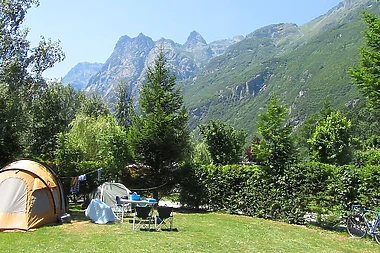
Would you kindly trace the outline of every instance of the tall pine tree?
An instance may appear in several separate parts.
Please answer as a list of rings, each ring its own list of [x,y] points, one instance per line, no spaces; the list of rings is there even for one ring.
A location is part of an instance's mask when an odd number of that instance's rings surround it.
[[[140,116],[133,119],[132,126],[130,129],[129,136],[133,144],[137,160],[147,166],[144,175],[143,182],[147,188],[156,187],[153,191],[153,197],[158,198],[158,193],[164,194],[174,187],[174,177],[175,165],[183,161],[188,150],[190,138],[187,127],[188,117],[187,111],[183,104],[183,96],[181,93],[181,89],[176,87],[176,75],[172,73],[168,68],[164,54],[161,49],[155,62],[153,67],[148,69],[146,81],[143,83],[140,95]]]

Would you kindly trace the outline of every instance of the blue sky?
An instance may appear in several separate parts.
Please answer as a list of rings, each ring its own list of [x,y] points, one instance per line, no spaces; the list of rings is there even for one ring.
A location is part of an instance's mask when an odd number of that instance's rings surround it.
[[[193,0],[189,1],[177,0],[108,0],[40,0],[40,6],[29,10],[24,23],[30,30],[28,38],[34,46],[41,36],[61,41],[61,45],[66,55],[65,61],[46,71],[44,76],[48,78],[58,78],[62,77],[79,62],[105,62],[112,52],[115,45],[119,38],[124,35],[136,37],[140,32],[156,40],[162,37],[173,40],[182,45],[193,30],[199,32],[208,43],[217,40],[231,38],[237,35],[246,35],[258,28],[275,23],[294,23],[301,25],[325,13],[342,0]]]

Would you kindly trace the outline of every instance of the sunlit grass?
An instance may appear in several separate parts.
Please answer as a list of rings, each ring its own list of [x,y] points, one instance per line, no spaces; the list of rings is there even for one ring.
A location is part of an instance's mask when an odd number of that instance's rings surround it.
[[[380,252],[380,246],[373,241],[365,240],[351,239],[346,232],[335,232],[303,226],[291,225],[284,223],[249,217],[216,213],[194,213],[174,212],[174,224],[176,231],[149,232],[145,231],[132,231],[132,224],[127,220],[123,223],[115,223],[103,225],[99,225],[92,223],[83,216],[82,211],[73,214],[73,222],[69,224],[42,227],[32,232],[9,232],[0,233],[0,252]]]

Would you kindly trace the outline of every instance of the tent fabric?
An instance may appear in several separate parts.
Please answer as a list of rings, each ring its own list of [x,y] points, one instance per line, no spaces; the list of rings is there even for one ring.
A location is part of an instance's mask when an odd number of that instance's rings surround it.
[[[112,210],[112,208],[100,200],[98,199],[92,199],[90,203],[85,211],[85,215],[89,218],[95,223],[98,224],[105,224],[111,222],[117,221],[119,220],[116,216]]]
[[[49,167],[38,162],[32,160],[22,159],[9,164],[0,170],[0,190],[1,194],[0,203],[0,231],[7,230],[27,230],[51,223],[55,222],[67,209],[66,201],[64,196],[62,184],[59,179]]]
[[[116,203],[116,196],[126,196],[130,196],[131,192],[127,187],[120,183],[106,182],[94,189],[89,195],[89,200],[96,199],[98,199],[106,204],[112,208],[115,207]]]
[[[0,199],[0,213],[12,212],[13,213],[23,213],[25,209],[26,203],[26,186],[24,181],[18,178],[9,178],[0,183],[0,192],[4,195]]]

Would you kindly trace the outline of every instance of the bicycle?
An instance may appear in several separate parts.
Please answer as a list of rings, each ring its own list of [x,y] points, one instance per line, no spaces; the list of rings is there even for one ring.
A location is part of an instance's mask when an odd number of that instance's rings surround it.
[[[349,234],[353,237],[364,238],[368,234],[375,238],[376,242],[380,245],[380,212],[368,209],[364,205],[356,204],[352,206],[352,210],[347,219],[347,230]]]

